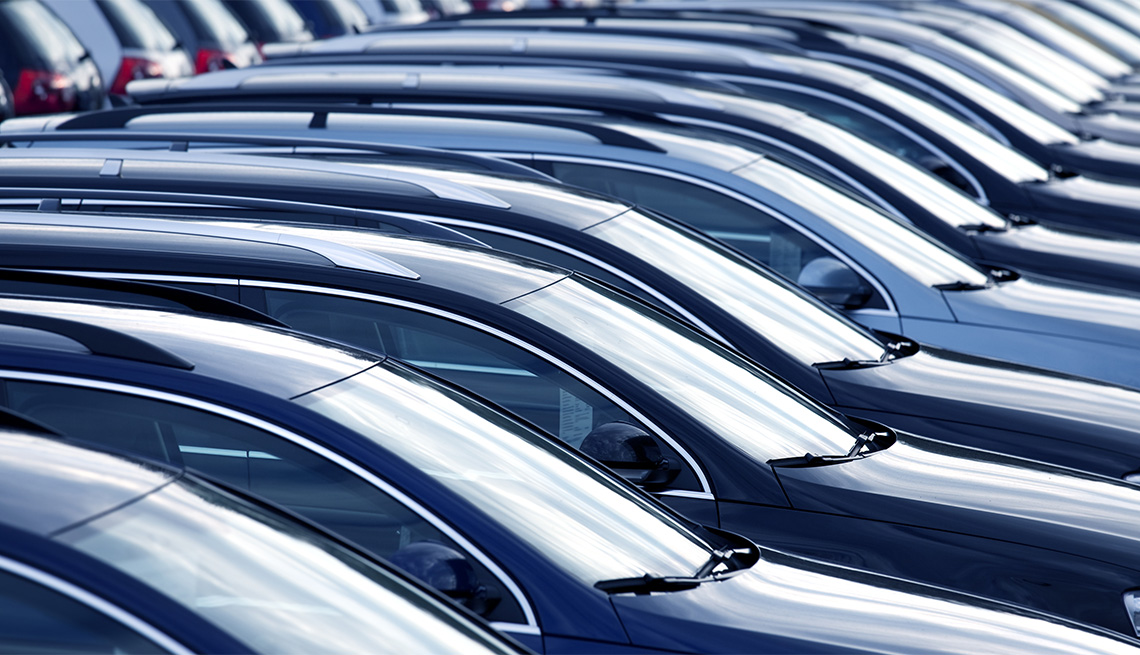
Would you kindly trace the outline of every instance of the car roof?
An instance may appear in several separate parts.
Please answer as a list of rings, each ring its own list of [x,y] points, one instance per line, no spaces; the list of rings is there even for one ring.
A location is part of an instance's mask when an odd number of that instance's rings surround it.
[[[220,195],[226,187],[236,196],[243,186],[266,186],[268,174],[276,176],[277,183],[284,188],[306,187],[319,188],[324,192],[363,193],[384,193],[407,198],[441,199],[505,209],[509,204],[489,194],[435,177],[326,162],[299,161],[282,158],[268,158],[222,153],[100,149],[62,148],[48,150],[20,149],[0,152],[0,164],[10,179],[22,178],[34,183],[63,186],[66,179],[84,180],[137,179],[149,181],[149,189],[157,191],[169,189],[178,182],[199,183],[208,180]]]
[[[46,535],[124,505],[162,486],[179,474],[178,470],[151,464],[89,448],[82,448],[61,439],[14,430],[6,426],[0,428],[0,518],[5,524],[36,534]]]
[[[181,370],[198,381],[234,384],[277,397],[290,398],[354,374],[381,361],[383,357],[262,324],[202,315],[182,311],[109,303],[80,302],[13,296],[0,298],[0,323],[30,328],[24,332],[0,331],[0,344],[10,351],[37,348],[39,370],[72,366],[76,351],[67,349],[67,360],[52,364],[51,350],[43,349],[40,331],[52,332],[77,342],[92,351],[91,357],[102,357],[109,361],[134,361],[154,366],[156,371],[167,373]],[[106,338],[117,339],[107,347]]]
[[[338,267],[363,285],[370,279],[385,283],[396,280],[455,292],[498,304],[554,283],[572,274],[567,269],[488,248],[444,241],[392,235],[373,230],[311,224],[250,223],[237,221],[174,221],[96,214],[0,212],[0,233],[6,246],[31,253],[33,245],[41,249],[26,266],[63,266],[81,250],[96,253],[121,266],[161,269],[163,263],[172,263],[181,256],[185,268],[195,263],[216,275],[233,278],[235,270],[259,269],[265,275],[302,281],[325,276],[339,268],[325,260],[300,260],[296,249],[271,242],[284,234],[300,240],[310,239],[326,242],[330,248],[348,248],[364,256],[378,258],[413,273],[409,276],[395,276],[382,270],[366,270],[362,267]],[[56,248],[58,263],[49,263],[44,248]],[[13,258],[6,265],[18,265]]]
[[[525,216],[540,216],[581,230],[630,210],[630,203],[543,179],[513,177],[482,171],[459,171],[427,165],[374,163],[355,165],[309,159],[225,154],[206,150],[187,152],[129,150],[24,148],[18,154],[0,153],[0,184],[23,186],[29,178],[43,191],[55,187],[124,188],[142,192],[157,188],[167,190],[298,197],[336,193],[337,203],[354,207],[445,216],[472,217],[481,212],[508,212]]]

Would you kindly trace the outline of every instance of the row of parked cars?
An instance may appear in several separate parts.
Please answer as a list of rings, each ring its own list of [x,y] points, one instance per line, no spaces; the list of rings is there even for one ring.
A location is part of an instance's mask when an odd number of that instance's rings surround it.
[[[1127,1],[704,1],[550,13],[485,14],[263,48],[264,63],[181,78],[129,81],[116,108],[11,118],[0,123],[0,574],[0,643],[16,651],[257,652],[1125,653],[1140,649],[1140,147],[1131,74],[1140,52],[1140,12]]]

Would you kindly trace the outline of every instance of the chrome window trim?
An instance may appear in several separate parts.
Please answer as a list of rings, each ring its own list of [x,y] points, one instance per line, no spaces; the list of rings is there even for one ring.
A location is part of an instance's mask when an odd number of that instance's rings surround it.
[[[583,260],[609,272],[646,292],[671,310],[695,325],[708,335],[729,347],[733,347],[725,338],[693,314],[648,284],[609,264],[590,255],[554,241],[512,229],[468,220],[398,212],[393,212],[397,215],[429,221],[450,227],[461,226],[514,237],[548,247]]]
[[[536,154],[530,156],[533,161],[545,161],[602,165],[609,167],[667,177],[692,184],[729,197],[758,210],[769,214],[785,226],[795,231],[856,271],[874,287],[884,299],[888,306],[887,310],[875,310],[889,312],[893,315],[897,315],[897,309],[890,295],[880,281],[859,264],[811,231],[794,221],[781,212],[753,198],[718,184],[686,174],[660,168],[627,162],[576,156]]]
[[[978,202],[988,207],[991,203],[984,188],[973,174],[945,152],[908,128],[873,110],[851,100],[830,92],[786,82],[734,75],[717,75],[718,79],[746,82],[758,86],[765,86],[793,90],[801,94],[819,97],[844,106],[888,126],[912,140],[939,157],[944,162],[965,178],[975,190],[973,194]]]
[[[31,372],[0,368],[0,378],[76,386],[153,399],[199,410],[228,418],[272,434],[301,447],[339,466],[393,497],[398,502],[449,537],[479,560],[503,585],[516,598],[528,622],[522,626],[540,632],[534,611],[520,587],[489,557],[448,524],[401,491],[349,459],[296,433],[270,422],[220,405],[159,390],[107,381],[53,374]]]
[[[146,621],[107,600],[72,583],[59,578],[48,572],[0,555],[0,569],[55,591],[115,621],[176,655],[193,655],[193,651]]]
[[[685,116],[662,114],[657,115],[663,119],[674,122],[701,126],[719,131],[735,133],[756,140],[777,145],[781,148],[791,152],[825,170],[857,190],[883,209],[892,213],[908,224],[912,223],[910,219],[889,203],[866,187],[830,164],[800,149],[757,131],[722,122]]]
[[[855,68],[866,70],[879,75],[892,78],[921,89],[926,93],[937,98],[942,102],[969,119],[975,126],[983,129],[991,137],[1007,146],[1012,147],[1011,143],[1005,135],[990,123],[952,97],[929,85],[909,75],[878,64],[864,61],[857,58],[822,52],[812,52],[811,57],[838,63]]]

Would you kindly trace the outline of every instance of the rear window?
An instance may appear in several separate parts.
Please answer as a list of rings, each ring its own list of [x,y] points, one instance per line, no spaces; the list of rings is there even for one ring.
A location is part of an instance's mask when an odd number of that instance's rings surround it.
[[[193,26],[195,32],[202,41],[213,41],[223,50],[235,49],[250,40],[249,35],[245,28],[230,10],[218,0],[182,0],[188,18]]]
[[[4,50],[13,49],[16,53],[15,66],[19,68],[38,67],[55,69],[68,68],[84,56],[85,50],[70,30],[49,10],[37,0],[11,0],[0,3],[0,37],[5,45]]]
[[[96,0],[98,6],[111,25],[123,47],[128,48],[167,52],[174,50],[177,44],[170,32],[149,7],[145,6],[140,0]]]

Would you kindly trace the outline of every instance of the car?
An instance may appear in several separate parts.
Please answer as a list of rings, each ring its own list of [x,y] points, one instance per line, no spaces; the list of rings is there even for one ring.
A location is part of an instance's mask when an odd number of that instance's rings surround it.
[[[75,262],[84,242],[119,246],[89,249],[89,272],[173,284],[238,300],[297,329],[393,354],[466,386],[558,436],[562,443],[609,463],[693,520],[752,535],[764,546],[1022,604],[1133,634],[1130,617],[1120,600],[1140,583],[1140,563],[1133,568],[1128,499],[1140,496],[1134,485],[1061,467],[960,447],[832,413],[741,357],[683,324],[603,285],[561,269],[481,247],[342,227],[247,223],[242,227],[262,235],[237,237],[230,222],[206,224],[133,218],[112,228],[110,215],[89,216],[88,226],[103,224],[104,236],[73,238],[75,246],[36,252],[36,268],[63,268]],[[336,267],[320,261],[298,262],[298,255],[276,245],[283,235],[338,244],[385,258],[384,272],[363,270],[359,255]],[[50,228],[27,216],[22,241],[31,242]],[[369,418],[354,430],[381,431],[390,421]],[[504,466],[521,466],[484,443],[481,447]],[[547,493],[584,499],[588,496],[549,485]],[[438,449],[406,445],[422,457],[443,455]],[[282,380],[296,399],[300,375]],[[520,491],[502,508],[517,516]],[[361,414],[336,410],[341,421]],[[523,628],[496,625],[513,635]],[[216,261],[221,247],[227,248],[225,262]],[[562,532],[540,528],[556,540]]]
[[[54,13],[38,0],[4,0],[0,5],[0,70],[12,92],[14,113],[18,115],[38,114],[93,109],[102,106],[106,94],[103,80],[89,53],[70,30]]]
[[[475,240],[591,274],[689,320],[710,335],[740,350],[824,404],[928,436],[1121,478],[1132,474],[1140,463],[1140,437],[1130,426],[1140,422],[1127,408],[1140,405],[1140,395],[1100,383],[931,348],[896,337],[867,333],[772,273],[663,216],[578,191],[553,187],[542,176],[512,179],[472,165],[468,171],[443,173],[444,177],[510,205],[511,212],[491,213],[481,206],[466,212],[425,209],[419,215],[467,234]],[[132,196],[85,198],[77,207],[181,216],[203,210],[205,198]],[[37,259],[72,238],[45,233],[36,241],[21,237],[13,241],[11,257]],[[389,151],[375,160],[386,165],[400,164],[426,175],[422,151],[411,150],[405,156],[389,146],[375,146]],[[301,148],[317,157],[319,141],[260,138],[248,141],[266,148],[273,144],[291,153]],[[242,209],[241,218],[288,220],[265,208]],[[201,138],[215,146],[245,138],[205,134]],[[336,157],[347,155],[346,141],[323,144]],[[45,225],[72,220],[39,212],[34,219]],[[450,140],[457,132],[430,123],[424,128]],[[153,146],[159,134],[132,134]],[[446,170],[456,171],[467,162],[457,157]],[[315,217],[299,212],[294,220],[312,222]],[[808,277],[818,256],[806,257]],[[699,192],[679,186],[679,192],[697,198]],[[75,259],[84,259],[80,246],[71,245]],[[614,170],[603,177],[620,180],[621,170]],[[368,221],[384,220],[384,213],[376,211]],[[205,215],[213,216],[226,210],[210,207]],[[236,202],[228,201],[232,216],[237,216]],[[637,237],[632,241],[620,236],[625,230]],[[353,217],[358,224],[368,216],[362,212]],[[653,243],[653,248],[638,248],[640,242]],[[364,152],[352,156],[363,164]]]
[[[294,56],[276,56],[280,64],[425,63],[600,66],[639,78],[653,76],[657,67],[692,71],[736,85],[748,96],[805,111],[950,182],[982,205],[1013,218],[1006,230],[1016,232],[1021,225],[1040,223],[1060,228],[1034,243],[1055,243],[1058,250],[1071,250],[1072,242],[1103,238],[1102,231],[1140,236],[1140,191],[1135,186],[1057,176],[1050,172],[1059,162],[1032,160],[931,103],[845,66],[800,55],[760,52],[753,48],[655,36],[606,32],[606,27],[506,29],[423,29],[358,36],[296,47]],[[956,224],[938,209],[949,202],[908,202],[916,194],[896,173],[897,165],[862,159],[861,172],[844,168],[887,209],[901,213],[921,228],[968,257],[979,256],[978,234],[973,224]],[[1007,263],[1048,274],[1059,267],[1039,263],[1033,255],[1040,245],[1027,245],[1025,253],[1012,245],[1020,239],[1011,235],[1007,240]],[[834,139],[828,132],[807,129],[819,137],[793,143],[813,157],[840,166],[828,153]],[[1001,262],[1004,257],[988,255],[990,261]],[[1124,177],[1128,174],[1119,167],[1114,175]]]
[[[221,0],[143,0],[150,7],[175,36],[193,60],[195,73],[203,73],[233,67],[240,68],[260,63],[263,59],[257,46],[245,26]]]
[[[974,354],[1025,363],[1132,386],[1137,384],[1132,368],[1123,364],[1137,343],[1127,332],[1136,299],[1124,294],[1051,282],[1042,278],[1020,277],[997,268],[997,278],[900,225],[801,175],[783,176],[783,193],[801,193],[810,197],[798,197],[792,202],[849,205],[853,217],[862,217],[865,227],[853,229],[849,218],[843,220],[846,225],[829,227],[855,233],[842,239],[865,242],[887,260],[885,267],[895,270],[874,275],[902,275],[901,282],[879,279],[889,290],[868,296],[864,289],[856,300],[837,299],[840,303],[850,305],[851,316],[871,327],[906,336],[919,342]],[[103,188],[130,185],[129,181],[74,171],[50,181],[44,173],[40,186]],[[0,162],[10,162],[6,185],[28,186],[20,172],[28,163],[14,163],[22,157],[33,157],[42,161],[55,156],[40,147],[7,152]],[[850,254],[837,259],[855,262],[865,270],[872,264]],[[165,183],[169,189],[200,183],[173,179]],[[153,153],[128,156],[175,159],[180,155]],[[1094,303],[1103,310],[1094,316],[1079,308]],[[858,291],[853,274],[847,274],[851,293]],[[1090,348],[1101,349],[1105,357],[1089,357]],[[1036,342],[1023,338],[1031,323]],[[102,152],[90,166],[101,166],[106,157]],[[872,223],[883,224],[873,232],[866,231]],[[1016,297],[1023,298],[1015,306],[1008,304]],[[294,162],[283,166],[313,166]],[[798,278],[800,271],[783,271]],[[894,241],[889,247],[886,243],[888,233]],[[956,309],[954,314],[947,307],[948,301]],[[295,193],[287,188],[276,193]],[[253,195],[266,195],[264,191],[256,190]],[[837,237],[825,237],[834,244]],[[361,198],[357,203],[372,202]]]
[[[74,652],[273,653],[342,650],[395,653],[456,651],[484,653],[520,653],[523,649],[493,632],[487,625],[398,571],[295,516],[197,475],[169,460],[163,464],[65,439],[24,418],[0,418],[0,486],[5,500],[0,501],[0,638],[8,649],[21,652]],[[62,321],[39,329],[55,336]],[[11,327],[12,313],[0,320]]]
[[[192,75],[195,69],[185,50],[152,10],[140,0],[43,0],[72,30],[92,55],[103,79],[109,81],[108,94],[124,95],[127,82],[135,79],[154,78],[174,78]]]
[[[542,434],[415,370],[352,348],[309,340],[264,326],[119,303],[94,304],[11,296],[0,300],[8,324],[31,329],[0,344],[6,405],[66,434],[87,428],[86,438],[182,459],[192,468],[257,490],[304,514],[315,515],[371,549],[393,551],[392,560],[443,565],[436,583],[450,586],[458,600],[491,616],[495,626],[547,652],[613,651],[620,648],[682,652],[833,652],[837,649],[904,653],[914,649],[916,627],[923,628],[922,648],[932,651],[1055,649],[1059,652],[1130,652],[1136,642],[1025,610],[760,549],[738,536],[696,527]],[[53,334],[95,344],[95,354],[44,340]],[[847,626],[875,616],[876,630],[851,632]],[[875,602],[833,603],[836,593]],[[125,433],[111,424],[139,426]],[[320,387],[294,394],[323,378]]]
[[[562,26],[599,25],[612,32],[672,34],[682,33],[688,39],[763,48],[770,51],[799,53],[863,70],[923,98],[994,136],[1039,162],[1054,161],[1059,176],[1077,172],[1100,178],[1135,177],[1138,163],[1136,124],[1119,116],[1095,115],[1081,116],[1081,125],[1066,127],[1031,110],[939,60],[936,53],[922,48],[914,49],[864,34],[855,37],[851,32],[818,16],[812,21],[773,16],[731,13],[729,6],[717,7],[721,11],[703,13],[695,6],[666,12],[662,3],[655,3],[656,11],[616,7],[603,14],[560,16],[557,21]],[[494,22],[497,28],[549,26],[552,17],[529,15]],[[478,15],[439,24],[477,25],[489,23]],[[1093,131],[1106,138],[1092,138]]]

